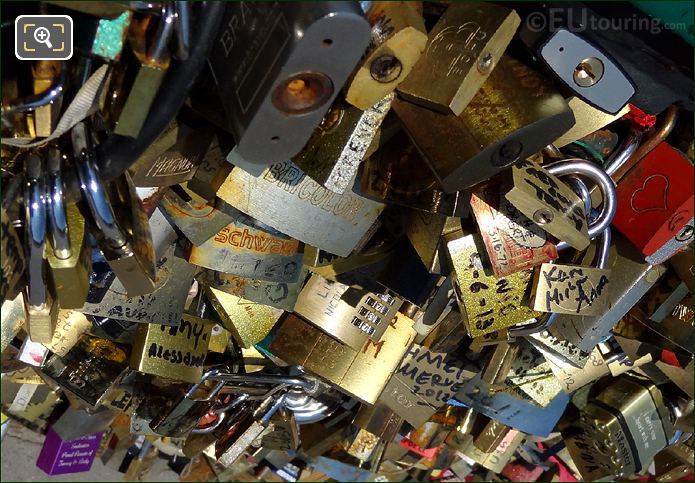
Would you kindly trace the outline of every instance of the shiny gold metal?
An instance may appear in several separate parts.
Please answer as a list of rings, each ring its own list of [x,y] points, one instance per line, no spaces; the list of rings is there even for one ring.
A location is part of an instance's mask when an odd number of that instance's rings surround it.
[[[336,341],[310,324],[291,314],[284,319],[270,346],[270,351],[287,363],[300,365],[333,383],[341,390],[364,402],[372,404],[376,401],[415,335],[412,325],[412,320],[397,312],[397,317],[388,327],[381,341],[377,343],[368,340],[360,351],[356,351]]]
[[[491,453],[496,449],[512,429],[512,428],[494,420],[487,421],[487,423],[479,434],[474,438],[473,442],[476,448],[485,453]]]
[[[235,340],[244,348],[249,348],[267,336],[282,314],[283,310],[253,302],[206,285],[205,290],[211,303],[220,317],[225,328],[230,331]]]
[[[370,48],[346,90],[346,101],[360,109],[365,110],[390,93],[402,82],[406,79],[423,52],[427,42],[427,34],[422,16],[412,2],[395,2],[379,1],[373,3],[367,13],[367,18],[372,27],[372,42]]]
[[[512,168],[514,186],[505,196],[519,211],[549,233],[579,250],[585,249],[589,244],[587,219],[583,200],[565,183],[542,167],[527,160],[522,160]]]
[[[472,186],[489,178],[540,150],[553,141],[574,124],[573,115],[562,95],[557,92],[550,81],[518,61],[505,55],[500,60],[492,74],[460,115],[439,113],[403,100],[394,100],[392,108],[402,122],[405,129],[442,186],[445,193],[452,193]]]
[[[570,97],[567,102],[575,117],[575,125],[557,139],[553,144],[559,148],[582,138],[594,132],[619,119],[629,112],[629,106],[627,103],[617,114],[610,114],[594,107],[577,97]]]
[[[308,176],[332,192],[341,194],[352,187],[359,166],[366,154],[367,149],[373,140],[390,107],[395,94],[390,93],[363,111],[353,106],[346,105],[342,100],[338,100],[328,112],[321,123],[300,153],[293,158],[293,162]]]
[[[85,225],[85,220],[75,204],[69,204],[66,208],[68,231],[70,242],[70,257],[62,259],[58,256],[49,240],[46,249],[46,255],[51,271],[51,279],[54,291],[62,309],[79,309],[85,304],[89,288],[89,278],[91,271],[91,248],[88,243]]]
[[[26,292],[24,292],[24,296],[25,317],[26,323],[25,328],[32,341],[40,343],[50,343],[53,337],[58,317],[59,305],[53,298],[52,294],[47,289],[45,302],[39,306],[30,305],[26,296]]]
[[[406,79],[398,88],[399,94],[409,101],[446,113],[461,114],[483,83],[494,70],[520,23],[520,19],[514,10],[497,5],[478,3],[451,3],[429,34],[427,45],[423,54]]]
[[[143,373],[155,375],[166,378],[194,383],[200,382],[203,371],[203,366],[208,349],[213,323],[207,320],[184,313],[178,326],[168,326],[153,324],[140,324],[137,329],[130,361],[131,368]]]
[[[528,306],[527,298],[532,278],[532,270],[519,271],[503,278],[487,275],[483,265],[483,260],[476,246],[476,236],[470,235],[449,241],[447,247],[452,264],[456,274],[456,280],[458,288],[459,304],[461,311],[467,314],[466,322],[469,335],[473,337],[509,327],[541,315]]]

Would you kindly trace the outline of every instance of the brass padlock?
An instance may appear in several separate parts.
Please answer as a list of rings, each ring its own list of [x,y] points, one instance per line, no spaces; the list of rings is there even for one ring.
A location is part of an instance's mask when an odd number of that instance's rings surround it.
[[[372,3],[366,13],[371,26],[371,43],[362,63],[356,70],[346,89],[345,97],[348,102],[359,109],[366,110],[392,92],[402,82],[406,79],[421,55],[427,42],[427,36],[423,19],[414,2],[388,2],[381,1]]]
[[[346,105],[342,100],[333,105],[303,149],[291,159],[305,174],[332,192],[342,194],[353,185],[355,176],[368,148],[374,139],[381,124],[389,110],[395,94],[390,93],[363,111],[353,106]]]
[[[469,336],[474,337],[505,328],[537,317],[539,314],[525,304],[531,288],[532,273],[530,269],[517,272],[503,278],[499,278],[485,274],[484,260],[476,246],[476,236],[471,235],[451,240],[446,245],[456,276],[460,310],[466,315],[465,322]]]
[[[157,30],[154,35],[151,45],[147,46],[146,38],[148,28],[155,17],[151,15],[139,21],[132,21],[130,28],[130,35],[129,39],[135,55],[140,63],[139,69],[118,119],[114,132],[115,134],[137,138],[150,110],[156,95],[169,67],[170,59],[167,44],[172,35],[175,22],[175,13],[172,5],[162,5],[161,16],[157,23]]]
[[[94,222],[98,229],[97,242],[111,268],[125,287],[129,296],[142,295],[152,292],[155,288],[154,252],[147,216],[132,184],[129,175],[125,173],[112,183],[111,198],[101,183],[89,134],[84,124],[80,123],[72,129],[73,146],[78,154],[77,169],[83,194]],[[113,201],[118,211],[114,213]]]
[[[550,263],[544,263],[536,273],[534,283],[533,308],[539,311],[575,315],[603,315],[609,307],[612,301],[608,298],[608,287],[611,277],[611,270],[607,268],[609,251],[611,244],[611,233],[610,228],[606,228],[602,234],[596,257],[596,267],[588,267]]]
[[[51,341],[47,343],[42,344],[53,353],[61,357],[65,356],[79,340],[82,335],[92,328],[92,323],[81,313],[76,311],[61,309],[59,312],[56,327]]]
[[[51,280],[55,294],[62,309],[80,309],[86,301],[89,288],[89,276],[91,272],[91,251],[87,238],[85,221],[75,204],[66,205],[63,192],[64,188],[61,173],[61,153],[54,148],[48,151],[48,165],[49,183],[47,197],[49,201],[48,213],[49,243],[46,249],[47,257],[51,272]]]
[[[24,158],[25,187],[24,192],[25,220],[25,248],[27,256],[27,286],[24,293],[26,328],[30,338],[35,342],[51,342],[57,320],[59,306],[47,285],[45,246],[47,231],[47,203],[45,186],[46,184],[41,159],[33,153]]]
[[[477,94],[460,115],[438,113],[402,100],[393,101],[392,108],[402,122],[405,129],[443,187],[443,191],[451,193],[470,187],[487,179],[534,154],[553,141],[574,124],[573,115],[563,97],[555,91],[551,83],[534,71],[505,54]],[[504,111],[497,108],[500,104],[505,106]]]
[[[495,69],[520,23],[520,19],[514,10],[502,6],[479,3],[451,4],[430,32],[425,50],[408,77],[398,88],[399,94],[410,101],[444,113],[461,114],[481,86]]]

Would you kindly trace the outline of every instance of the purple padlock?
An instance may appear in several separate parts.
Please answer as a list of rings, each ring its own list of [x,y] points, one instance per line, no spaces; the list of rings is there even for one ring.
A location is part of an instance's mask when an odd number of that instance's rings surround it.
[[[53,475],[75,473],[89,471],[95,458],[103,433],[101,432],[86,436],[80,437],[71,441],[63,441],[53,429],[49,428],[40,454],[37,461],[36,465],[49,475]]]

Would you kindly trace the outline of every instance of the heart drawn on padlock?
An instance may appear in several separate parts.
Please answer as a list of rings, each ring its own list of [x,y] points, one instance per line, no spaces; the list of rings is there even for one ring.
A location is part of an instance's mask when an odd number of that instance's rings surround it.
[[[630,204],[633,211],[639,214],[655,211],[667,211],[667,199],[669,184],[668,178],[662,174],[656,174],[647,177],[644,181],[642,187],[633,192],[630,199]]]

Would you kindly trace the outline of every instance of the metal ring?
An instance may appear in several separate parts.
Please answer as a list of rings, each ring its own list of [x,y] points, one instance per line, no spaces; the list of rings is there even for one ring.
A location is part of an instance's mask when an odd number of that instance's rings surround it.
[[[61,174],[61,157],[60,152],[56,149],[51,149],[48,153],[47,167],[49,179],[47,196],[49,205],[48,214],[48,220],[52,246],[55,256],[60,259],[68,259],[71,255],[71,249],[69,237],[66,208],[64,203],[63,186]]]
[[[36,154],[29,154],[24,161],[24,169],[25,183],[24,192],[25,214],[25,245],[28,259],[27,266],[27,280],[28,303],[32,306],[40,306],[46,303],[47,296],[44,275],[44,254],[47,224],[46,191],[46,185],[41,160]]]
[[[591,195],[589,189],[581,178],[575,175],[571,175],[566,178],[569,183],[574,189],[575,193],[583,199],[587,221],[587,224],[590,224],[591,213],[592,209],[591,200]]]
[[[612,241],[612,233],[610,225],[602,232],[601,237],[600,244],[597,250],[596,261],[595,263],[597,268],[602,269],[608,269],[609,254]]]
[[[623,144],[619,150],[610,157],[606,165],[605,171],[610,177],[629,159],[639,146],[643,135],[642,131],[632,129],[628,134]]]
[[[47,89],[40,93],[11,101],[8,106],[3,108],[3,114],[26,112],[32,111],[55,102],[63,93],[67,75],[67,68],[63,65],[59,76],[53,84]]]
[[[558,315],[557,313],[549,313],[547,316],[532,323],[520,326],[513,326],[508,328],[508,335],[513,338],[516,337],[525,336],[544,331],[554,323]]]
[[[548,168],[548,172],[556,176],[572,175],[573,174],[587,177],[596,183],[601,191],[603,196],[603,206],[599,215],[588,228],[589,239],[593,239],[610,226],[617,209],[617,195],[615,186],[612,180],[600,167],[579,158],[570,158]],[[559,251],[568,248],[569,244],[561,240],[556,246]]]
[[[100,179],[98,169],[87,139],[83,123],[80,129],[80,123],[73,128],[73,145],[84,146],[80,151],[76,169],[79,177],[81,189],[97,227],[103,234],[108,244],[114,248],[122,248],[127,242],[127,238],[116,221],[114,212]]]

